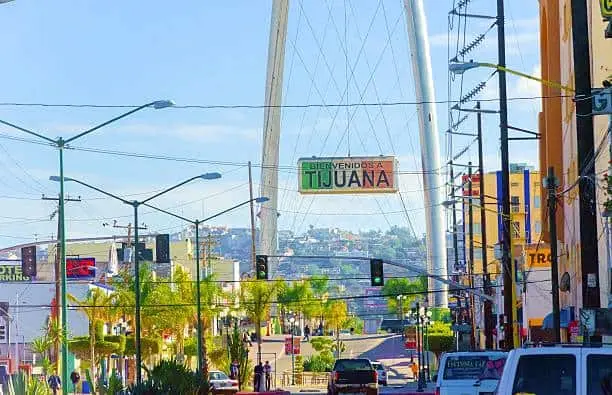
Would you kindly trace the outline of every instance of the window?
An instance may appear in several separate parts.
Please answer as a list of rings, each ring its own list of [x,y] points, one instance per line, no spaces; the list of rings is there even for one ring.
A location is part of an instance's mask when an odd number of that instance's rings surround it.
[[[541,206],[541,197],[539,195],[535,195],[534,198],[534,208],[539,209]]]
[[[567,354],[541,355],[530,355],[520,357],[513,385],[512,393],[529,393],[541,395],[572,395],[577,393],[576,384],[576,360],[574,355]]]
[[[511,196],[511,204],[514,205],[518,205],[520,204],[520,200],[519,196]]]
[[[473,223],[473,233],[476,234],[481,234],[481,224],[479,223]]]
[[[542,226],[540,221],[535,221],[534,225],[534,229],[535,233],[541,233],[542,231]]]
[[[515,238],[515,239],[520,238],[521,234],[520,226],[520,222],[513,222],[512,225],[512,237]]]
[[[612,388],[612,355],[591,354],[587,356],[587,394],[603,394],[601,387],[605,384]]]
[[[474,248],[474,259],[482,259],[482,249],[480,248]]]
[[[511,187],[518,187],[521,185],[517,182],[512,182],[511,185]]]

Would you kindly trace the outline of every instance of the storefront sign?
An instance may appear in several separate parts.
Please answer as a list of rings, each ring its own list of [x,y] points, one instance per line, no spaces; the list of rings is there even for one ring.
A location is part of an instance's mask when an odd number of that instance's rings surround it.
[[[17,282],[30,281],[31,279],[30,277],[23,275],[21,265],[0,265],[0,282]]]

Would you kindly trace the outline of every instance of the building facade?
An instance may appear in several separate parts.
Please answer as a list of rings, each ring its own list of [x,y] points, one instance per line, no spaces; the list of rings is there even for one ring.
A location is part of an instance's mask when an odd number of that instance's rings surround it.
[[[569,289],[560,293],[561,307],[579,310],[583,305],[583,294],[595,284],[599,285],[599,306],[607,307],[612,305],[610,277],[609,249],[605,231],[606,217],[601,215],[605,213],[606,189],[602,184],[601,176],[607,172],[610,159],[608,137],[609,120],[607,116],[593,116],[593,124],[596,179],[592,180],[595,192],[592,197],[584,196],[589,202],[593,197],[597,203],[594,207],[597,216],[598,256],[597,269],[590,273],[582,272],[578,182],[580,178],[578,159],[578,139],[576,121],[576,102],[572,91],[547,85],[542,85],[542,111],[539,116],[540,144],[540,169],[554,168],[560,183],[561,198],[557,210],[557,239],[559,247],[559,274],[569,276]],[[571,88],[575,87],[574,46],[572,35],[572,15],[571,0],[552,0],[540,3],[541,45],[542,78]],[[587,0],[588,10],[588,30],[590,53],[591,88],[602,87],[602,81],[608,79],[612,72],[612,41],[605,39],[606,22],[601,17],[599,0]],[[546,242],[551,242],[548,230],[545,225],[543,237]],[[579,320],[575,315],[571,320]]]

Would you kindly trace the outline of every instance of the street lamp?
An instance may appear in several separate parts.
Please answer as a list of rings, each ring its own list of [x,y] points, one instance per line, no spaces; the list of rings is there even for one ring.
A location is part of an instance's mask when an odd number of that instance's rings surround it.
[[[291,345],[290,350],[291,348],[292,364],[292,385],[295,385],[295,359],[294,350],[295,352],[294,343],[294,329],[295,319],[292,315],[289,320],[289,321],[291,325]]]
[[[202,220],[191,220],[179,215],[145,203],[142,205],[179,219],[194,225],[195,229],[195,236],[196,252],[195,256],[196,264],[196,295],[197,317],[197,328],[198,370],[200,372],[206,362],[203,354],[202,335],[201,306],[200,262],[199,249],[199,226],[203,223],[252,202],[261,203],[268,201],[270,199],[266,197],[258,197],[238,204]],[[206,273],[206,277],[208,277],[208,273]],[[206,365],[206,371],[208,370]]]
[[[60,291],[61,307],[60,311],[61,319],[61,327],[64,334],[62,341],[61,378],[62,382],[67,383],[69,379],[67,367],[68,361],[67,331],[66,274],[66,253],[65,255],[66,246],[64,204],[64,180],[63,157],[63,151],[69,143],[74,141],[88,134],[137,112],[147,108],[162,109],[174,106],[174,102],[170,100],[158,100],[137,107],[133,109],[67,139],[62,138],[53,139],[28,129],[0,119],[0,124],[8,126],[44,141],[57,148],[59,153],[59,180],[60,186],[58,215],[59,219],[60,261]],[[63,392],[67,393],[65,389]]]
[[[429,349],[429,339],[428,328],[433,322],[431,319],[432,315],[432,311],[425,308],[425,313],[423,319],[424,331],[425,353],[425,359],[426,359],[425,363],[427,367],[426,374],[427,372],[427,382],[431,382],[430,370]]]
[[[221,178],[221,174],[214,172],[199,175],[188,179],[164,190],[146,199],[139,201],[130,201],[79,180],[61,175],[48,177],[50,180],[62,183],[62,181],[74,182],[94,190],[102,194],[120,201],[125,204],[132,206],[134,211],[134,224],[138,224],[138,208],[146,203],[179,187],[198,179],[211,180]],[[134,261],[135,302],[136,306],[135,321],[136,376],[137,383],[140,383],[142,379],[141,370],[141,336],[140,325],[141,321],[140,316],[140,275],[139,271],[140,267],[140,263],[138,251],[138,243],[139,239],[138,230],[138,226],[135,226],[134,231],[135,248]]]
[[[468,62],[451,62],[448,68],[451,73],[456,75],[460,75],[469,70],[480,67],[492,68],[501,71],[521,77],[533,80],[550,87],[571,92],[575,91],[573,88],[553,81],[546,80],[518,71],[506,68],[496,64],[491,63],[477,62],[471,60]]]

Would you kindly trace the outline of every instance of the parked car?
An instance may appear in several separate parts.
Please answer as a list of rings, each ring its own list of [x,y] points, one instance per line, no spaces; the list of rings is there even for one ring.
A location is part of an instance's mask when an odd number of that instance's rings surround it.
[[[381,385],[386,386],[388,385],[387,374],[387,369],[381,362],[375,361],[371,363],[373,367],[377,372],[378,376],[378,384],[383,384]]]
[[[510,352],[496,394],[501,395],[507,395],[521,393],[531,393],[541,395],[605,395],[612,394],[612,348],[606,347],[583,347],[574,344],[572,345],[561,345],[515,349]]]
[[[327,391],[327,395],[336,395],[349,393],[351,394],[362,393],[366,395],[378,395],[378,374],[368,359],[359,358],[361,359],[340,359],[336,360],[334,367],[330,375]]]
[[[507,356],[507,353],[499,351],[474,351],[472,352],[457,352],[447,353],[443,355],[440,361],[438,374],[434,375],[433,379],[436,383],[436,395],[492,395],[497,387],[502,374]]]
[[[209,381],[212,387],[217,388],[238,389],[238,381],[230,379],[224,372],[214,370],[209,372]]]

